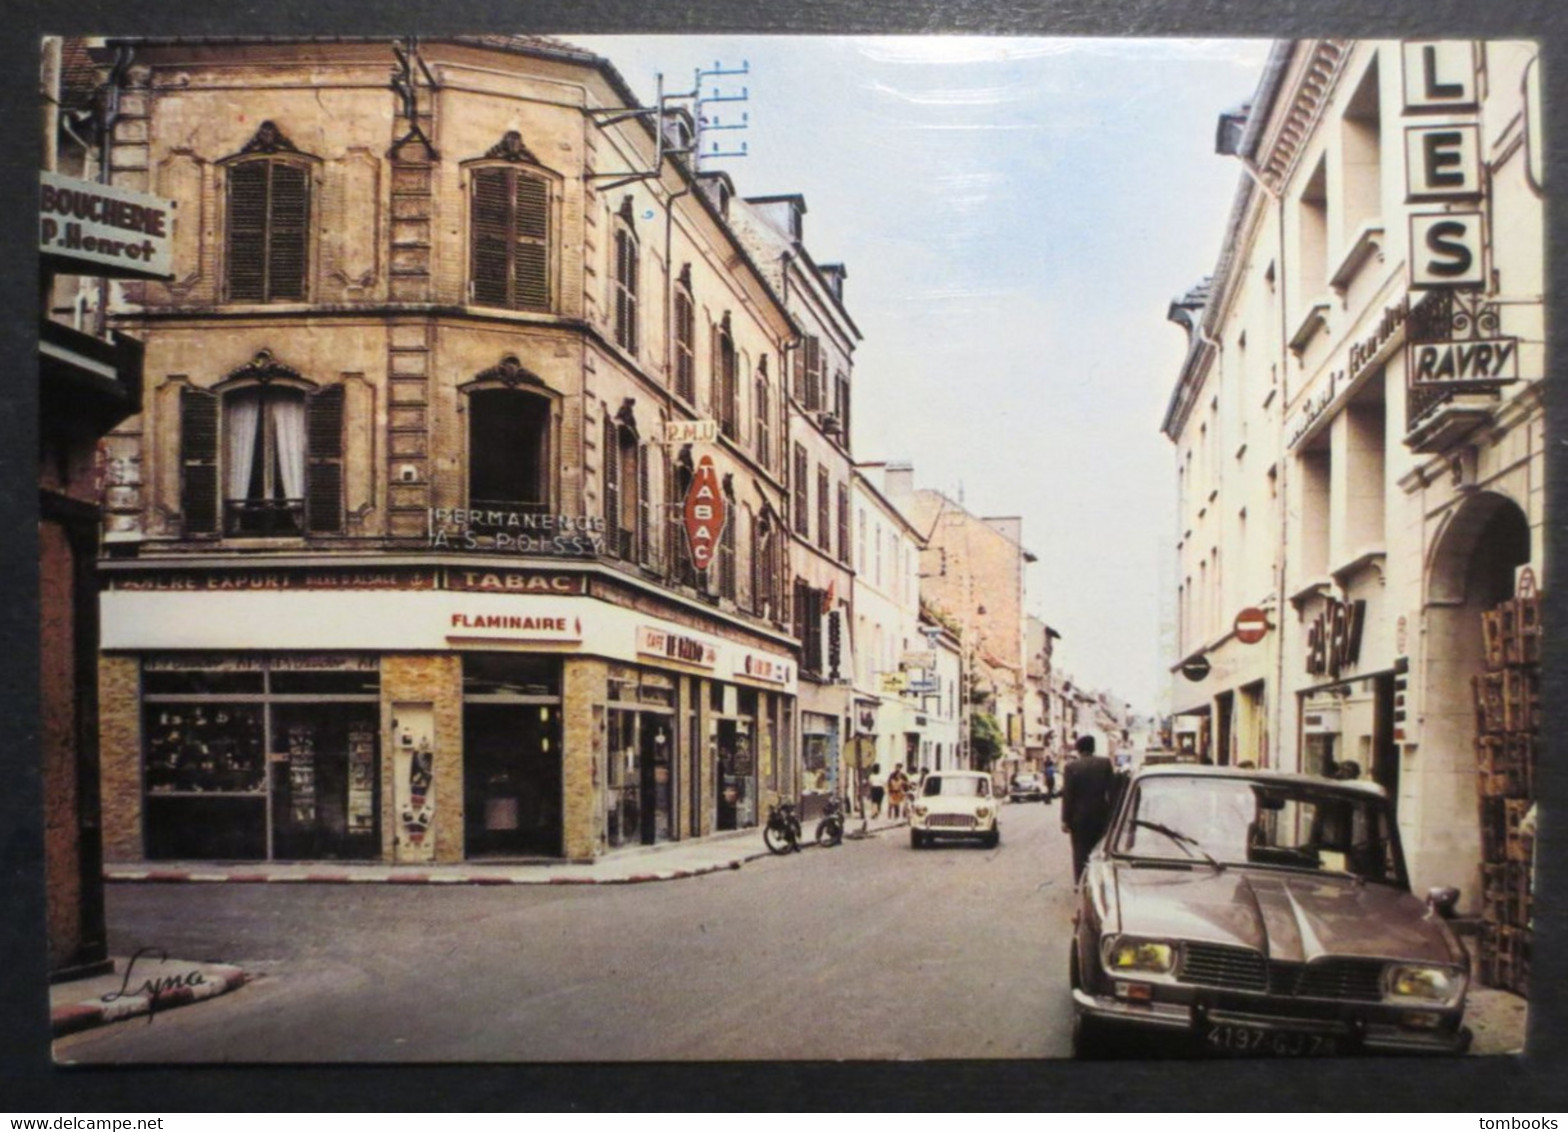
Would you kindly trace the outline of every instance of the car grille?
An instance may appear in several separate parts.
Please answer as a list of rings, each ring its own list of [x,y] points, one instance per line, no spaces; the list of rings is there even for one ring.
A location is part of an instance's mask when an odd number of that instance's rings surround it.
[[[950,814],[932,814],[927,823],[930,827],[956,828],[971,829],[976,825],[974,817],[970,815]]]
[[[1181,981],[1220,989],[1267,993],[1278,996],[1349,1001],[1377,1001],[1381,999],[1383,963],[1375,960],[1328,959],[1310,963],[1267,961],[1261,954],[1247,949],[1195,943],[1185,946],[1180,973]]]

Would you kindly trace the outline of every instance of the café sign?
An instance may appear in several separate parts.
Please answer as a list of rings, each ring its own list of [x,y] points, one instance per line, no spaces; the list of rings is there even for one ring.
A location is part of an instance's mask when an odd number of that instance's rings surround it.
[[[46,171],[40,173],[39,223],[39,253],[46,266],[73,273],[114,278],[172,280],[172,241],[175,201],[115,186],[82,180]]]
[[[711,642],[698,638],[670,632],[652,626],[641,626],[637,628],[636,651],[640,655],[675,661],[708,669],[715,669],[717,662],[717,646]]]
[[[789,663],[773,657],[751,653],[745,653],[735,675],[783,686],[789,683],[791,667]]]

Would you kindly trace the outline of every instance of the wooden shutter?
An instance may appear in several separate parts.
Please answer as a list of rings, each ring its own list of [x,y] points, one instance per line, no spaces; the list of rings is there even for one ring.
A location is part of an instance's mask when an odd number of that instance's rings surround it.
[[[803,446],[797,443],[794,447],[793,458],[793,526],[796,533],[804,537],[809,537],[809,491],[807,454]]]
[[[650,565],[653,561],[652,549],[653,505],[651,489],[648,448],[640,444],[636,450],[637,484],[637,528],[636,533],[638,560],[642,565]]]
[[[472,180],[470,218],[471,240],[472,301],[483,305],[506,306],[508,297],[508,256],[511,203],[508,182],[508,170],[500,168],[475,169]]]
[[[771,431],[769,419],[770,410],[768,385],[765,377],[760,377],[755,381],[756,439],[757,458],[762,467],[766,469],[771,468]]]
[[[614,420],[606,415],[603,432],[603,504],[607,543],[616,557],[621,556],[620,458],[618,428]]]
[[[181,392],[180,415],[181,467],[182,471],[181,504],[186,534],[216,534],[219,528],[218,397],[205,391],[187,388]]]
[[[333,386],[318,391],[307,399],[307,447],[306,494],[307,528],[310,533],[333,533],[342,531],[344,523],[343,478],[343,437],[344,391],[342,386]]]
[[[840,561],[846,563],[850,562],[850,514],[849,495],[847,486],[841,483],[837,487],[837,530],[838,544],[837,553]]]
[[[309,223],[309,192],[308,171],[301,167],[280,162],[270,162],[270,197],[268,215],[268,241],[267,300],[301,300],[305,298],[306,257]]]
[[[547,182],[511,170],[515,185],[514,211],[515,226],[514,261],[512,267],[513,298],[512,305],[521,308],[545,310],[550,306],[549,269],[549,198]]]
[[[229,299],[236,301],[260,301],[266,297],[266,231],[269,163],[264,161],[248,161],[231,166],[228,171],[227,232],[227,282]]]
[[[691,297],[683,291],[676,294],[675,316],[676,354],[676,394],[690,403],[695,403],[694,372],[694,311]]]

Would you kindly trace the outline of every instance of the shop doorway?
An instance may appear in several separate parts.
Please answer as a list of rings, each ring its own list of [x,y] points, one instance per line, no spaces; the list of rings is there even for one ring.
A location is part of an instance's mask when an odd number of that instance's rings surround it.
[[[376,856],[381,848],[374,834],[377,828],[377,759],[378,711],[375,705],[344,704],[327,714],[314,705],[280,704],[272,709],[271,799],[274,858],[287,860],[364,859]]]
[[[637,844],[650,845],[673,839],[675,826],[674,738],[669,714],[611,708],[608,717],[609,780],[607,786],[607,840],[611,849]]]
[[[716,810],[715,828],[721,831],[747,828],[756,824],[756,771],[751,721],[744,719],[719,719],[714,721]]]
[[[559,747],[559,706],[544,704],[469,703],[464,706],[465,851],[467,856],[559,856],[562,852],[561,757]]]

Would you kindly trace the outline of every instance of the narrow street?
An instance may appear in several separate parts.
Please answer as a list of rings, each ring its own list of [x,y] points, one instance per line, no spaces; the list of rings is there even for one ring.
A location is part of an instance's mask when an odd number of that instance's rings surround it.
[[[240,963],[257,978],[251,986],[205,1004],[70,1037],[55,1045],[56,1060],[81,1063],[232,1062],[1031,1058],[1069,1056],[1070,1015],[1065,980],[1071,894],[1068,843],[1057,827],[1058,806],[1008,805],[1000,849],[958,843],[916,852],[901,828],[833,849],[755,861],[734,872],[654,884],[508,888],[375,885],[119,885],[109,888],[111,943],[117,954],[155,945],[180,956]]]

